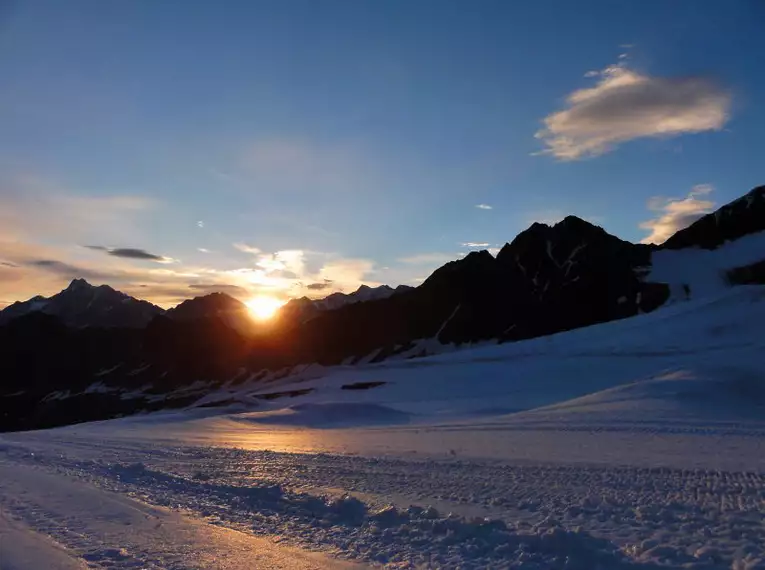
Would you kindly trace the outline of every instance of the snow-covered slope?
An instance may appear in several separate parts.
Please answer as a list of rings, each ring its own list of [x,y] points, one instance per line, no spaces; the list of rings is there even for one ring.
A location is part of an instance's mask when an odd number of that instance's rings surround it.
[[[693,247],[682,249],[664,249],[654,252],[652,256],[652,268],[646,279],[650,281],[666,283],[670,286],[671,293],[670,300],[682,300],[691,297],[700,297],[717,294],[731,286],[729,271],[765,260],[765,231],[747,235],[722,244],[715,249],[703,249],[699,247]]]
[[[749,285],[667,306],[647,315],[516,343],[483,345],[421,359],[389,361],[355,367],[305,367],[220,390],[186,409],[43,431],[0,435],[0,511],[13,516],[12,538],[26,528],[36,542],[49,535],[59,546],[38,553],[117,568],[219,567],[245,568],[256,550],[266,568],[342,567],[322,559],[307,567],[304,551],[281,551],[283,545],[321,550],[368,565],[399,569],[432,568],[488,568],[614,570],[760,570],[765,559],[765,476],[765,360],[765,288]],[[260,546],[251,534],[278,537],[279,547]],[[207,553],[223,557],[203,566]],[[237,539],[226,527],[247,532]],[[198,525],[213,523],[208,533]]]
[[[689,370],[714,376],[718,372],[722,381],[738,382],[737,377],[755,374],[760,366],[759,351],[765,347],[765,288],[750,286],[723,290],[717,295],[669,306],[645,315],[517,343],[491,344],[414,360],[396,359],[369,365],[322,368],[317,366],[296,368],[292,374],[276,373],[255,383],[232,386],[206,396],[199,404],[210,405],[217,401],[263,402],[261,406],[289,407],[293,423],[297,423],[301,414],[309,414],[308,421],[315,425],[316,408],[294,408],[305,403],[334,405],[333,414],[342,414],[340,403],[348,403],[350,413],[357,417],[357,404],[372,404],[411,414],[409,420],[427,419],[469,414],[493,415],[545,406],[617,386],[676,372]],[[268,401],[262,397],[280,393],[297,395]],[[272,411],[260,418],[255,411],[254,421],[265,422],[274,417]]]

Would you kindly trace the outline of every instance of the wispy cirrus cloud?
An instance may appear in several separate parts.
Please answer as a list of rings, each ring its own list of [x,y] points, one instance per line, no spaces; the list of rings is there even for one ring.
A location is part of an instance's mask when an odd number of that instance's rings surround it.
[[[205,292],[225,291],[244,301],[258,294],[270,294],[283,299],[300,296],[324,296],[334,291],[351,291],[363,284],[375,286],[383,282],[394,284],[411,281],[413,276],[425,273],[431,266],[400,264],[397,268],[379,267],[373,260],[305,249],[284,249],[265,251],[251,243],[237,242],[233,247],[247,255],[237,261],[225,256],[209,256],[202,264],[187,264],[149,248],[111,246],[106,244],[130,243],[137,236],[147,236],[144,226],[162,205],[139,196],[83,196],[35,179],[16,181],[8,187],[0,174],[0,298],[4,301],[24,300],[38,294],[51,295],[63,289],[72,278],[86,278],[95,285],[106,283],[128,294],[168,307]],[[457,256],[453,254],[443,256],[444,261]],[[207,248],[196,248],[208,253]]]
[[[262,253],[261,249],[251,245],[241,242],[237,242],[232,244],[234,248],[241,252],[250,254],[255,255]]]
[[[493,208],[493,206],[488,204],[482,203],[475,205],[475,208],[483,210],[492,210]]]
[[[463,247],[474,248],[485,248],[490,246],[490,242],[465,242],[461,243],[462,248]]]
[[[125,241],[142,232],[142,223],[157,210],[158,204],[155,200],[138,195],[88,195],[75,193],[47,179],[27,174],[17,175],[12,174],[0,174],[0,258],[5,264],[0,279],[0,297],[13,300],[22,300],[37,294],[51,295],[65,288],[68,279],[83,277],[98,284],[106,282],[116,286],[129,286],[132,282],[148,275],[146,270],[137,268],[126,262],[128,258],[163,262],[170,259],[133,248],[97,248],[108,254],[108,259],[96,260],[77,244]]]
[[[597,83],[592,87],[575,90],[567,96],[565,108],[544,117],[544,127],[534,135],[547,146],[541,154],[549,154],[560,160],[574,160],[601,155],[613,150],[621,144],[636,139],[650,137],[668,137],[722,129],[730,117],[731,93],[708,77],[655,77],[629,68],[624,57],[619,62],[600,71],[590,71],[584,76],[597,79]]]
[[[715,189],[709,184],[700,184],[693,187],[685,198],[675,198],[655,197],[650,200],[648,206],[650,210],[657,212],[657,217],[641,223],[639,227],[651,233],[640,242],[658,244],[663,243],[677,231],[686,227],[713,210],[716,204],[706,197]]]

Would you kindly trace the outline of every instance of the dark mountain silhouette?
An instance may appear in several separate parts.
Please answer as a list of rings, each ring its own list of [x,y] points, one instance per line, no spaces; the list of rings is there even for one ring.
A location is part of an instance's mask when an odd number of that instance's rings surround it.
[[[690,247],[697,247],[705,249],[715,249],[727,241],[731,241],[747,235],[765,230],[765,186],[758,186],[745,195],[721,207],[713,213],[704,216],[686,228],[678,231],[659,247],[665,249],[680,249]]]
[[[765,231],[762,186],[680,231],[660,247],[628,243],[573,215],[554,225],[534,224],[501,249],[496,257],[479,250],[439,268],[416,289],[367,288],[323,302],[300,298],[287,304],[268,334],[246,335],[231,321],[231,314],[242,314],[243,304],[224,294],[214,294],[188,301],[165,313],[147,303],[153,317],[143,329],[133,325],[138,319],[116,328],[112,319],[93,314],[94,306],[112,314],[117,304],[144,307],[141,303],[104,286],[95,288],[80,280],[52,299],[35,299],[8,307],[15,318],[0,328],[0,429],[28,429],[103,418],[144,410],[184,406],[225,383],[255,382],[269,371],[286,374],[300,364],[332,365],[367,360],[378,361],[398,355],[412,357],[424,355],[423,343],[465,343],[490,340],[508,342],[628,317],[658,308],[669,296],[668,284],[648,281],[654,252],[719,247],[722,243]],[[728,272],[731,283],[765,283],[765,250],[757,263]],[[86,315],[90,322],[110,323],[83,328]]]
[[[192,299],[184,301],[175,307],[170,309],[166,312],[167,316],[175,320],[186,322],[203,318],[234,313],[244,313],[248,311],[246,305],[228,294],[220,292],[215,292],[207,295],[196,297]]]

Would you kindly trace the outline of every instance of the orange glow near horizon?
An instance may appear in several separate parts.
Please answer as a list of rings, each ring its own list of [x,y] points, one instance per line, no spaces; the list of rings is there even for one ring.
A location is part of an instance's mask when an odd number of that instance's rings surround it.
[[[275,297],[264,295],[259,295],[246,302],[246,304],[253,318],[260,321],[271,320],[281,306],[285,304],[285,302]]]

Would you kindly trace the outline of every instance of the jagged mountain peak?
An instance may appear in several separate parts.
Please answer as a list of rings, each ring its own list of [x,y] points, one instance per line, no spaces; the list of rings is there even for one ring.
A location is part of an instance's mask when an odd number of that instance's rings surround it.
[[[136,299],[107,285],[94,286],[84,279],[78,278],[71,281],[67,287],[49,298],[38,296],[22,302],[17,302],[0,312],[0,325],[15,318],[37,312],[41,312],[59,319],[66,325],[76,327],[143,327],[154,317],[162,313],[162,309],[146,301]]]
[[[126,294],[113,288],[107,284],[93,285],[83,278],[78,278],[72,280],[68,286],[57,295],[50,298],[53,299],[60,295],[68,297],[74,295],[83,296],[81,295],[102,296],[107,295],[122,299],[134,299]]]
[[[577,216],[573,215],[569,215],[553,226],[553,230],[557,230],[581,232],[592,234],[593,233],[597,233],[610,235],[601,227]]]
[[[78,290],[91,289],[95,287],[88,282],[88,281],[83,278],[74,278],[70,283],[64,291],[74,291]]]

